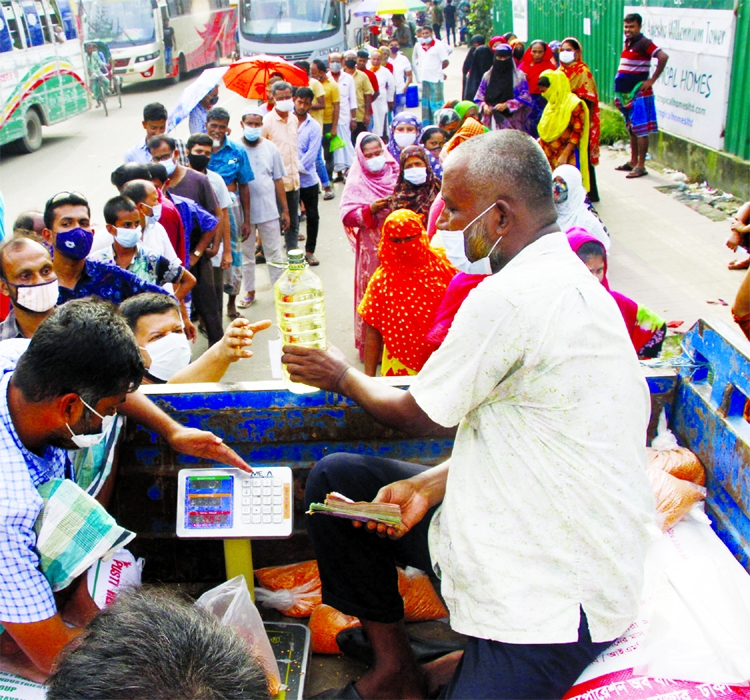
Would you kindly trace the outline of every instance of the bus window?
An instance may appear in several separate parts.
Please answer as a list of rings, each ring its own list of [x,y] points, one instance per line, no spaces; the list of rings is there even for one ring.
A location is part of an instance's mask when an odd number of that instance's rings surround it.
[[[190,0],[167,0],[167,4],[170,16],[175,17],[185,15],[191,13],[191,4]]]
[[[19,23],[15,13],[15,8],[8,3],[3,3],[3,7],[4,17],[11,37],[13,48],[20,50],[24,48],[24,44],[19,27]]]
[[[13,47],[13,41],[8,24],[5,18],[4,7],[3,8],[3,12],[0,12],[0,53],[12,51]]]
[[[76,24],[69,0],[51,0],[51,4],[57,16],[61,22],[64,30],[64,39],[77,39],[77,35]]]
[[[44,44],[44,38],[41,23],[34,4],[33,0],[23,0],[22,8],[26,23],[25,31],[29,46],[40,46]]]
[[[35,0],[36,11],[41,23],[41,26],[45,43],[54,43],[54,38],[52,32],[52,15],[40,0]]]

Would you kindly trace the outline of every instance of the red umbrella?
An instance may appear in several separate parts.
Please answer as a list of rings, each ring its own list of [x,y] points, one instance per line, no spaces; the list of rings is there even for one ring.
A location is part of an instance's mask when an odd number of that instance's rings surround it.
[[[242,59],[230,65],[223,77],[223,81],[227,88],[246,98],[263,100],[267,100],[267,85],[270,78],[277,74],[294,86],[307,86],[309,82],[308,76],[305,71],[279,57],[267,55],[258,55]]]

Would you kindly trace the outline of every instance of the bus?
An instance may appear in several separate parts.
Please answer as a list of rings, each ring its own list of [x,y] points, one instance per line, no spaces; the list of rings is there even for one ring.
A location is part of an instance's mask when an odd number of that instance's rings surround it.
[[[1,11],[0,16],[0,145],[11,144],[16,152],[28,153],[37,150],[42,144],[42,126],[57,123],[90,109],[91,104],[87,84],[84,53],[78,34],[74,15],[68,0],[0,0]]]
[[[239,0],[240,12],[239,28],[241,56],[248,56],[264,53],[280,56],[289,61],[324,59],[329,53],[343,51],[346,47],[345,20],[344,13],[346,5],[338,0]]]
[[[114,61],[116,75],[121,77],[124,84],[141,83],[152,80],[181,79],[189,72],[206,66],[217,65],[221,58],[233,55],[236,49],[237,11],[228,0],[81,0],[79,7],[79,15],[85,40],[99,40],[108,44]],[[165,51],[163,27],[166,19],[174,30],[174,44],[170,61]]]

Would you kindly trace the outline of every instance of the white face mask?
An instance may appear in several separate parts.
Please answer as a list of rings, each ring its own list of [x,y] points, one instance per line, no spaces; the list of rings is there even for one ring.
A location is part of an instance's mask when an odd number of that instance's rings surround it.
[[[145,217],[146,218],[147,226],[151,226],[159,221],[161,217],[162,211],[162,203],[157,204],[152,206],[152,214]]]
[[[418,40],[421,44],[425,45],[430,43],[432,41],[432,37],[419,37]]]
[[[330,67],[331,72],[335,73],[339,73],[341,71],[342,67],[342,66],[341,62],[331,62],[329,67]]]
[[[14,305],[28,311],[41,313],[49,310],[57,304],[59,289],[57,279],[46,283],[35,285],[10,285],[16,287],[17,295]]]
[[[92,434],[78,434],[74,433],[71,427],[66,423],[71,435],[71,439],[78,449],[83,449],[91,447],[100,443],[108,434],[116,417],[115,415],[107,416],[103,416],[90,406],[81,398],[80,399],[84,406],[97,416],[102,419],[101,432]]]
[[[151,364],[147,372],[155,378],[166,382],[178,371],[187,367],[191,359],[191,350],[189,342],[184,333],[169,333],[163,337],[148,344],[145,348],[151,358]]]
[[[476,222],[496,205],[493,203],[469,223],[464,229],[456,231],[439,230],[441,237],[446,249],[446,255],[451,263],[459,270],[468,274],[475,274],[492,275],[492,270],[490,260],[490,256],[501,239],[498,238],[486,256],[474,262],[468,260],[465,250],[465,238],[464,233]]]
[[[384,168],[386,161],[386,155],[380,155],[369,159],[366,162],[367,167],[370,172],[375,173],[380,172]]]
[[[176,168],[176,162],[172,159],[168,159],[160,162],[160,164],[163,165],[166,170],[168,176],[171,176],[174,172]]]
[[[559,58],[562,64],[568,64],[572,63],[575,59],[575,51],[564,50],[559,52]]]
[[[121,228],[116,229],[117,232],[115,238],[119,244],[126,248],[131,248],[137,245],[137,243],[141,240],[142,230],[140,226],[131,229]]]
[[[406,148],[407,146],[412,145],[416,142],[416,133],[404,132],[394,132],[394,140],[397,145],[402,149]]]
[[[252,143],[258,141],[261,135],[262,127],[258,127],[244,126],[243,130],[244,136],[246,140]]]
[[[289,99],[281,100],[275,102],[275,107],[278,111],[283,112],[289,112],[293,110],[294,104],[293,99]]]
[[[414,185],[421,185],[425,183],[427,178],[427,171],[426,167],[415,167],[404,170],[404,179]]]

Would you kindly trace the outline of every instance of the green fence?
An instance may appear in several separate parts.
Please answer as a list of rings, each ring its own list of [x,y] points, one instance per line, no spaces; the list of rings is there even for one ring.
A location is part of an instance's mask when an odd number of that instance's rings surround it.
[[[676,6],[675,0],[574,0],[528,0],[528,39],[561,40],[568,36],[575,36],[582,45],[583,57],[595,76],[602,100],[611,103],[613,99],[613,83],[622,47],[622,21],[625,6]],[[747,99],[750,89],[750,0],[685,0],[678,6],[705,9],[735,9],[737,20],[728,111],[725,135],[725,151],[750,161],[750,120],[748,116]],[[513,30],[512,0],[494,0],[493,21],[495,33],[500,34]]]

